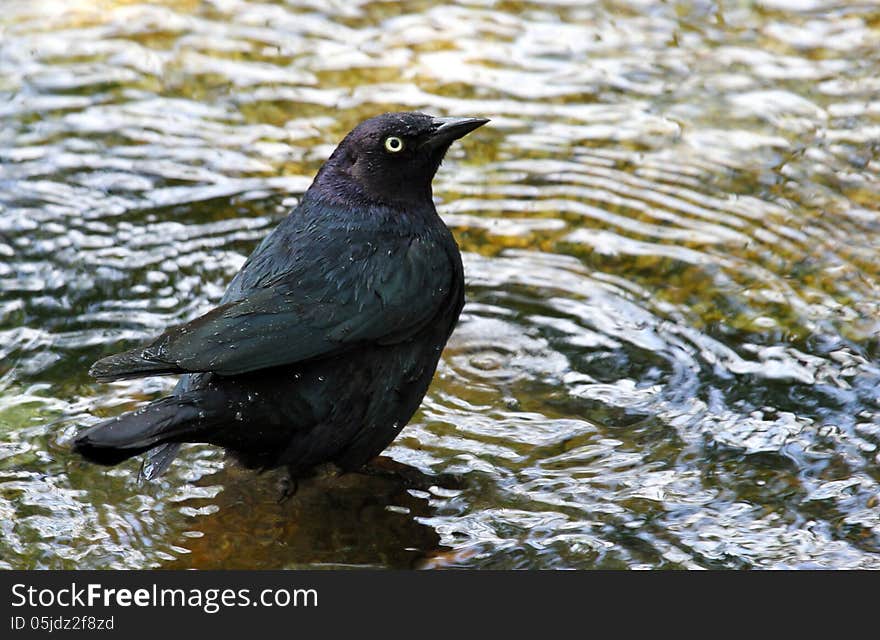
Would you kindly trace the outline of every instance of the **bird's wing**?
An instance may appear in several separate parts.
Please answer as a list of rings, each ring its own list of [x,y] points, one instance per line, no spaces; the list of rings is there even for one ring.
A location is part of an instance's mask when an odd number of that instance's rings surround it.
[[[102,380],[190,372],[213,372],[223,375],[234,375],[336,354],[361,344],[391,344],[407,339],[426,325],[446,302],[455,283],[454,266],[441,246],[416,239],[386,252],[375,251],[356,260],[332,260],[325,268],[315,264],[307,271],[275,279],[262,288],[249,291],[241,299],[225,304],[186,324],[171,328],[146,347],[105,358],[92,365],[91,374]]]

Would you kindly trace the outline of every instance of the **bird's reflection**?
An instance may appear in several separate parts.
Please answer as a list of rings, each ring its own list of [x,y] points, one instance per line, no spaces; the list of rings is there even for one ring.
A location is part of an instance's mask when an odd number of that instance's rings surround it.
[[[199,500],[189,500],[186,504],[200,511],[180,546],[187,550],[164,568],[244,569],[378,567],[395,568],[417,568],[448,549],[440,544],[440,537],[432,527],[420,522],[420,518],[434,515],[424,491],[433,486],[456,488],[456,479],[448,476],[432,476],[383,456],[373,461],[364,473],[322,474],[300,481],[294,495],[281,500],[284,472],[268,472],[258,477],[229,463],[223,470],[199,480],[199,485],[222,485],[223,490],[204,504]]]

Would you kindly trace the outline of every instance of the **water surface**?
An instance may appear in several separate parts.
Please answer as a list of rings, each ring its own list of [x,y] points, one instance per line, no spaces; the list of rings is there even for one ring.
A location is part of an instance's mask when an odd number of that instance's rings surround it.
[[[875,3],[798,0],[727,1],[357,2],[9,0],[0,19],[0,566],[8,568],[237,567],[746,568],[880,568],[880,158],[880,10]],[[443,115],[491,117],[493,123],[455,146],[434,182],[438,208],[463,247],[468,305],[421,410],[385,454],[416,479],[353,475],[312,480],[292,500],[279,504],[278,475],[244,473],[211,447],[190,446],[160,483],[138,485],[136,460],[109,471],[85,464],[68,451],[77,429],[166,394],[175,381],[159,378],[98,385],[86,375],[89,364],[209,310],[252,248],[290,209],[341,136],[362,119],[383,111],[413,109]]]

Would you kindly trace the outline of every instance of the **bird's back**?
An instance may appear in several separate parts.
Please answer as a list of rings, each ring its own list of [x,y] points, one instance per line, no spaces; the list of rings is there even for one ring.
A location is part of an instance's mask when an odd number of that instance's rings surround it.
[[[321,203],[308,196],[255,250],[229,286],[222,302],[231,302],[269,285],[288,289],[295,295],[300,279],[320,273],[326,287],[311,294],[310,305],[333,298],[333,313],[349,313],[353,319],[365,311],[365,300],[400,298],[394,288],[407,288],[426,298],[422,309],[414,305],[407,314],[416,319],[431,311],[431,315],[411,324],[419,328],[414,331],[407,329],[378,341],[366,340],[345,352],[237,376],[193,375],[181,379],[181,389],[211,390],[221,396],[239,419],[212,435],[211,442],[225,447],[249,467],[287,466],[296,472],[328,459],[350,469],[361,465],[385,448],[416,411],[430,383],[443,348],[459,316],[464,300],[464,281],[460,253],[452,235],[433,210],[399,213],[380,207],[351,211],[337,204]],[[389,233],[388,218],[395,216],[394,232]],[[299,329],[292,325],[289,330],[293,337]],[[440,304],[427,302],[440,297]]]

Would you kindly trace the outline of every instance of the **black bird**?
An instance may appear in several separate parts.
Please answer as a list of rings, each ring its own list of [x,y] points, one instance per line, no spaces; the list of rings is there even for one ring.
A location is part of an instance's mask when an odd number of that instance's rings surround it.
[[[366,120],[349,133],[326,161],[297,207],[260,243],[231,282],[218,307],[186,324],[170,328],[148,345],[96,361],[89,372],[100,381],[148,376],[183,374],[172,395],[89,428],[76,438],[73,449],[92,462],[110,466],[147,451],[142,476],[152,480],[168,467],[182,443],[208,443],[223,447],[246,467],[260,469],[286,466],[294,479],[308,474],[317,465],[330,462],[345,470],[355,470],[380,453],[409,421],[426,393],[441,354],[464,304],[462,259],[453,236],[438,215],[432,200],[432,179],[451,143],[489,121],[482,118],[436,118],[419,112],[388,113]]]

